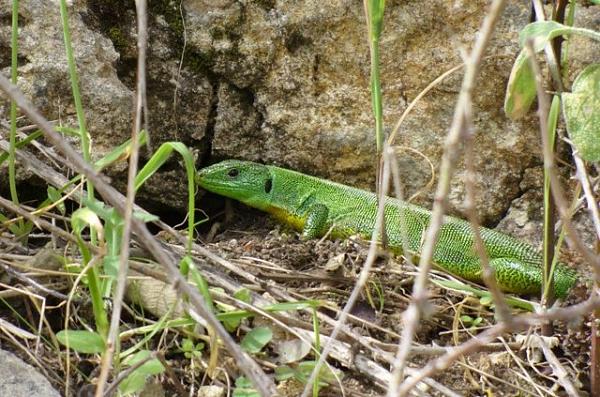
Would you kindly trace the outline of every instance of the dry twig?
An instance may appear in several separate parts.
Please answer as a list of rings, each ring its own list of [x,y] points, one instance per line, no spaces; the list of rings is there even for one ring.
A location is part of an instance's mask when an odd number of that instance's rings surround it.
[[[413,300],[403,316],[404,327],[394,367],[393,376],[388,393],[390,397],[398,395],[400,384],[404,376],[404,370],[414,336],[420,320],[421,314],[425,309],[427,302],[427,282],[434,251],[440,228],[442,224],[452,175],[458,158],[458,147],[466,131],[465,107],[469,105],[475,81],[483,55],[495,26],[505,5],[505,0],[497,0],[492,3],[490,11],[484,21],[480,34],[477,39],[469,60],[466,65],[465,75],[457,104],[453,122],[445,142],[445,148],[440,169],[440,177],[430,220],[421,254],[419,265],[419,272],[413,288]]]
[[[101,370],[96,390],[96,397],[102,397],[109,371],[112,366],[112,362],[119,334],[119,326],[121,319],[121,312],[126,289],[129,266],[129,259],[131,228],[135,198],[135,180],[138,168],[139,150],[139,135],[142,125],[142,116],[148,116],[142,113],[142,109],[145,108],[146,94],[146,54],[148,34],[147,27],[147,7],[146,0],[136,0],[137,28],[137,44],[138,50],[136,103],[135,120],[132,133],[127,182],[127,191],[123,219],[123,225],[120,257],[113,302],[113,308],[107,341],[107,347],[103,354]]]

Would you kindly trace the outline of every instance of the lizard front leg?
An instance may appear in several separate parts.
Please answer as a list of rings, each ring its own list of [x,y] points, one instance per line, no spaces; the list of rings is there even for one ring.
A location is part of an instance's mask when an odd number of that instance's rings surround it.
[[[327,221],[329,213],[328,207],[322,204],[313,204],[307,212],[307,217],[303,229],[302,233],[301,238],[305,240],[316,238],[321,236],[325,233],[327,226]]]

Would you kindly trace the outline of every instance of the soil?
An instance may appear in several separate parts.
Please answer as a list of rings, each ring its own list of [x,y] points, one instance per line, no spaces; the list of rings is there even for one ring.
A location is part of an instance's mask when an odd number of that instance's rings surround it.
[[[208,249],[264,281],[281,288],[297,299],[314,299],[325,303],[319,310],[333,319],[345,304],[367,256],[368,244],[358,239],[302,241],[296,232],[275,222],[263,214],[242,206],[236,206],[233,220],[226,222],[223,216],[215,218],[221,223],[202,235]],[[464,396],[566,395],[558,381],[558,375],[549,364],[540,349],[521,347],[517,344],[519,335],[540,335],[540,329],[530,329],[528,333],[510,334],[475,353],[454,363],[448,370],[438,373],[434,380]],[[370,276],[368,286],[351,313],[355,316],[349,325],[357,334],[372,341],[380,349],[394,355],[402,330],[402,313],[408,304],[416,269],[402,258],[391,257],[382,251]],[[411,356],[409,365],[417,369],[440,355],[433,350],[439,347],[450,347],[463,343],[495,323],[493,310],[475,297],[433,285],[430,289],[430,310],[415,336],[422,353]],[[575,324],[555,323],[553,339],[548,339],[548,344],[557,341],[553,351],[567,372],[567,377],[579,390],[589,390],[589,319]],[[209,378],[203,379],[205,368],[191,362],[181,348],[184,339],[193,336],[195,331],[183,329],[158,334],[148,342],[147,348],[164,351],[165,358],[186,389],[192,385],[210,384]],[[344,365],[331,358],[330,364],[341,373],[345,396],[377,396],[386,393],[372,376],[351,365]],[[265,370],[270,374],[279,365],[275,345],[288,335],[267,319],[243,320],[235,335],[240,339],[254,326],[268,324],[275,333],[272,343],[257,357]],[[0,309],[0,318],[27,329],[19,313],[33,325],[40,320],[30,298],[19,297],[3,300]],[[84,389],[98,375],[99,361],[89,356],[72,354],[71,392]],[[43,347],[39,354],[47,372],[53,374],[50,380],[63,394],[65,390],[64,356],[59,360],[53,347]],[[70,314],[73,318],[72,327],[93,323],[90,304],[84,296],[78,296]],[[63,328],[65,314],[64,306],[51,307],[61,301],[50,296],[46,300],[48,325],[56,332]],[[303,386],[295,380],[279,382],[280,392],[286,396],[298,395]],[[131,329],[144,323],[129,307],[123,320],[122,330]],[[232,384],[239,371],[223,350],[220,363],[229,374]],[[40,248],[31,245],[28,250],[4,244],[2,252],[33,256]],[[363,346],[351,345],[353,354],[363,354],[388,369],[390,365],[379,359]],[[0,346],[13,351],[23,358],[28,359],[3,333],[0,337]],[[342,396],[339,385],[333,384],[321,390],[321,396]],[[167,376],[161,374],[160,382],[166,395],[177,395]],[[585,299],[585,290],[582,286],[571,295],[568,305]],[[300,311],[291,315],[310,326],[312,317]],[[124,341],[124,350],[140,340],[141,336]],[[320,332],[327,335],[332,327],[322,322]],[[425,392],[433,396],[444,395],[433,387]],[[219,376],[213,384],[226,385],[226,378]],[[205,363],[208,357],[205,349],[200,353]],[[264,291],[257,291],[268,299],[274,298]],[[5,274],[3,282],[10,284],[11,278]],[[448,277],[435,271],[435,278]],[[523,312],[513,308],[515,314]],[[343,337],[342,341],[353,342]]]

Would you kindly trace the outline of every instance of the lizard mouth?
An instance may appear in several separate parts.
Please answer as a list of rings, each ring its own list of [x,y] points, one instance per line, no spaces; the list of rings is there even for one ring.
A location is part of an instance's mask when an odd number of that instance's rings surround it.
[[[240,200],[253,190],[248,178],[244,163],[236,161],[224,161],[198,170],[195,179],[197,184],[202,188],[213,193]]]

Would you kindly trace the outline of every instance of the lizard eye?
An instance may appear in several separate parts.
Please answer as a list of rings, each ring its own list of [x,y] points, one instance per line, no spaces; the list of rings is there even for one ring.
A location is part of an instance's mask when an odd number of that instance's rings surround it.
[[[233,178],[239,175],[239,170],[237,168],[233,168],[228,171],[228,176],[229,176]]]
[[[270,193],[270,192],[272,189],[272,179],[266,179],[264,187],[265,193]]]

